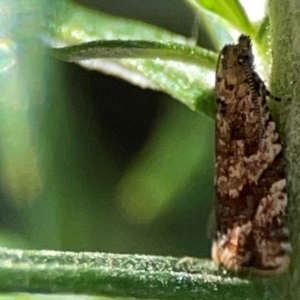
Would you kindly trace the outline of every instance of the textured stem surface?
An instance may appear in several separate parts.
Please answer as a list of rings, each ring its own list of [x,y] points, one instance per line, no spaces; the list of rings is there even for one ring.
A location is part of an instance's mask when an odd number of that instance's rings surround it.
[[[159,299],[244,299],[276,299],[276,292],[269,289],[268,280],[244,279],[229,276],[223,274],[215,268],[211,261],[195,259],[185,259],[179,262],[178,258],[140,255],[133,255],[81,252],[83,253],[48,251],[50,250],[19,250],[0,248],[0,291],[5,292],[21,292],[67,294],[105,295],[117,297],[129,297]]]
[[[285,141],[285,154],[288,165],[287,169],[288,181],[289,205],[289,220],[291,235],[291,240],[293,247],[293,252],[291,266],[289,272],[284,278],[284,280],[278,281],[278,286],[280,286],[282,291],[282,298],[292,300],[300,299],[300,290],[299,286],[300,278],[300,258],[299,254],[300,240],[300,184],[300,167],[299,162],[300,150],[300,87],[299,83],[300,77],[300,36],[299,32],[300,24],[300,0],[293,0],[281,1],[273,0],[269,2],[272,39],[273,66],[272,69],[272,91],[283,99],[279,109]]]

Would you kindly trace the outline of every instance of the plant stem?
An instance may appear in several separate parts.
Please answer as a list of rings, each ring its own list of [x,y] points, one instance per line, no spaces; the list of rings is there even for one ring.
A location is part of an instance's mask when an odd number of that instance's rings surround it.
[[[129,297],[159,299],[254,299],[263,299],[266,292],[271,298],[266,299],[277,299],[274,293],[268,289],[267,279],[259,280],[243,279],[225,275],[216,269],[210,260],[190,259],[178,263],[178,258],[141,255],[132,255],[101,253],[93,253],[83,252],[79,253],[69,252],[61,252],[45,250],[23,250],[0,248],[0,291],[5,292],[18,292],[68,294],[104,295],[118,297]]]
[[[291,266],[288,274],[276,285],[280,287],[283,299],[295,300],[300,298],[299,278],[300,262],[299,250],[300,244],[300,184],[299,186],[300,178],[299,152],[300,146],[300,100],[300,87],[299,83],[300,57],[300,36],[297,29],[300,28],[300,0],[288,0],[284,2],[273,0],[269,2],[270,14],[270,18],[272,29],[272,42],[273,46],[272,50],[274,62],[272,68],[272,91],[283,99],[279,109],[283,126],[285,145],[285,155],[288,165],[287,171],[289,202],[289,208],[288,215],[291,232],[291,241],[293,248],[293,254],[291,258]]]

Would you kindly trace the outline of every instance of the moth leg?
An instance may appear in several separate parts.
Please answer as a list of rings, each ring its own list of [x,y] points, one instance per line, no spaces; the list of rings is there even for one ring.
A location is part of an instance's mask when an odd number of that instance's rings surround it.
[[[267,88],[265,84],[260,78],[258,74],[254,71],[253,70],[252,75],[253,77],[256,82],[260,82],[262,85],[265,91],[266,95],[267,96],[278,102],[282,100],[280,99],[282,98],[274,96]]]
[[[282,101],[281,100],[281,98],[279,97],[274,96],[270,91],[266,89],[266,95],[273,99],[274,100],[278,102]]]
[[[177,272],[183,272],[196,273],[200,273],[202,270],[202,265],[199,259],[191,257],[186,256],[186,257],[179,258],[177,262],[175,263],[174,270]]]

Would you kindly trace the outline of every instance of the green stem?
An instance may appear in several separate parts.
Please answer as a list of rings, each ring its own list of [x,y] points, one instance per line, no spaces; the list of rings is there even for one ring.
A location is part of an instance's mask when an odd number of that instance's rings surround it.
[[[300,25],[300,20],[299,16],[300,10],[300,0],[288,0],[284,2],[275,0],[271,0],[269,4],[272,41],[273,64],[272,69],[272,92],[282,98],[282,102],[279,106],[280,118],[283,125],[283,136],[285,141],[284,150],[287,163],[287,172],[289,203],[288,218],[291,235],[291,241],[293,249],[289,271],[285,276],[283,280],[277,282],[277,286],[281,289],[282,299],[293,300],[300,299],[299,279],[300,261],[299,249],[300,245],[300,220],[299,216],[300,212],[300,188],[299,184],[300,178],[300,167],[299,162],[300,150],[300,100],[300,87],[299,83],[300,57],[300,42],[298,29]]]
[[[0,291],[5,292],[19,292],[69,294],[104,295],[118,297],[129,297],[159,299],[231,299],[267,299],[263,297],[267,292],[270,299],[277,299],[276,294],[268,289],[268,279],[260,280],[243,279],[225,275],[216,269],[211,261],[196,259],[189,259],[178,264],[178,258],[141,255],[132,255],[101,253],[87,253],[62,252],[43,250],[38,251],[32,250],[20,250],[0,248]]]

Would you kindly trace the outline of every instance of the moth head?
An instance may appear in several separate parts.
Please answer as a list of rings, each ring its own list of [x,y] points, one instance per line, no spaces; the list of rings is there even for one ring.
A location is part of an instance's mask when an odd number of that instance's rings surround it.
[[[251,66],[252,66],[254,62],[254,58],[252,50],[252,43],[250,37],[247,35],[242,34],[239,38],[237,48],[238,46],[238,58],[240,63],[246,63]]]

